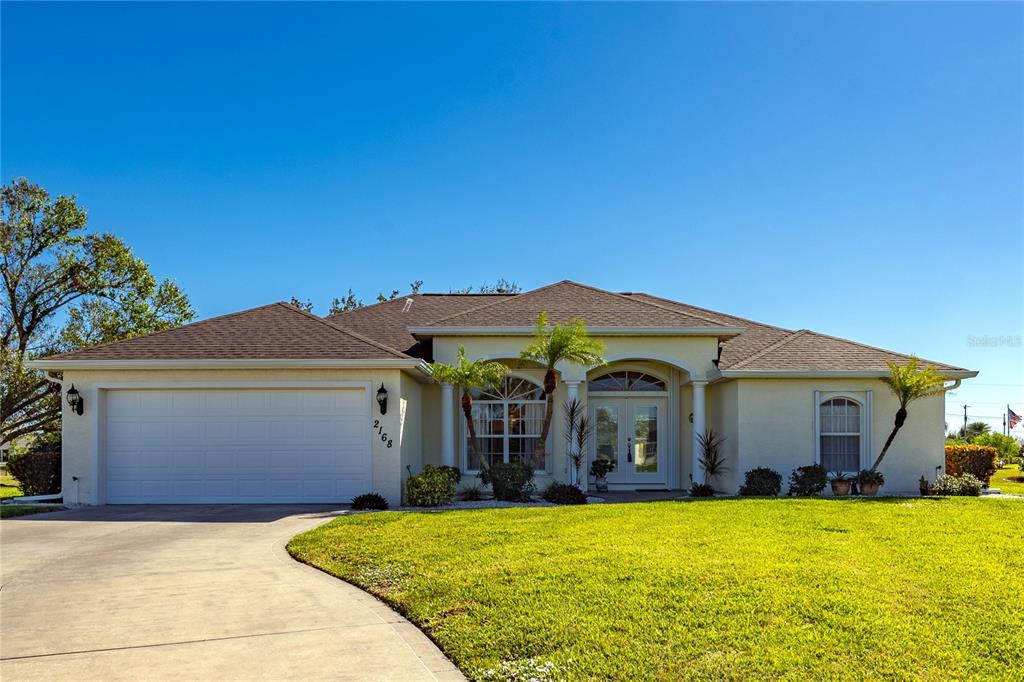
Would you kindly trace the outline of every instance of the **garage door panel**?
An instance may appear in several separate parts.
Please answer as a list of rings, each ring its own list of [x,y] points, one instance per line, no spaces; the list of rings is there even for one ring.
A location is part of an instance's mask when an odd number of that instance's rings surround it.
[[[107,495],[109,503],[175,503],[342,502],[370,489],[371,434],[365,389],[299,390],[262,389],[258,390],[165,390],[163,400],[150,400],[155,391],[107,391],[106,447]]]

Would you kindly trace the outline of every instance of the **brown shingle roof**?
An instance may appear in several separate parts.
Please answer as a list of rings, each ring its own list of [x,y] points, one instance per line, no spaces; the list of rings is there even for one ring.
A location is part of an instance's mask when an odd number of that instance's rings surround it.
[[[234,360],[269,359],[351,359],[368,360],[409,358],[404,354],[377,341],[337,326],[323,319],[284,303],[276,303],[210,319],[152,334],[49,357],[45,360],[193,360],[230,359]]]
[[[334,324],[372,338],[415,357],[429,357],[429,347],[415,338],[407,329],[411,326],[427,324],[435,320],[492,302],[509,298],[513,294],[412,294],[408,296],[346,311],[326,318]]]
[[[588,326],[632,327],[708,327],[725,326],[706,316],[681,311],[651,301],[610,292],[566,280],[521,294],[437,319],[424,326],[435,327],[529,327],[534,325],[540,312],[546,312],[553,323],[566,323],[576,319],[583,319]]]

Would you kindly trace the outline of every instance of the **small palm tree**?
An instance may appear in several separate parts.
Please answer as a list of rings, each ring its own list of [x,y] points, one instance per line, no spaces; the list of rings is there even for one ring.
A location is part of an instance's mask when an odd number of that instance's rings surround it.
[[[488,388],[496,388],[509,372],[509,368],[499,362],[478,360],[474,361],[467,359],[464,348],[460,345],[456,362],[452,364],[435,362],[430,365],[434,379],[440,383],[449,384],[461,390],[461,405],[466,419],[470,450],[473,455],[478,455],[475,425],[472,418],[472,397],[470,392],[475,389]],[[486,469],[490,462],[484,462],[483,458],[477,457],[482,469]]]
[[[987,423],[980,421],[975,421],[967,424],[966,427],[961,427],[959,434],[962,439],[969,440],[989,432],[991,428]]]
[[[604,364],[604,345],[601,341],[591,338],[585,328],[583,321],[578,319],[566,324],[550,325],[548,315],[542,311],[537,318],[534,341],[521,352],[520,357],[544,365],[546,369],[543,385],[546,398],[545,414],[537,452],[544,453],[553,415],[554,392],[557,385],[555,365],[561,362],[568,362],[585,367],[590,367]]]
[[[719,451],[726,438],[715,433],[712,428],[697,436],[701,450],[699,462],[704,471],[704,484],[711,484],[715,478],[728,471],[725,461],[725,456]]]
[[[900,406],[895,416],[894,426],[871,470],[877,470],[898,432],[907,420],[908,414],[907,407],[910,403],[920,399],[944,393],[946,389],[944,383],[949,379],[938,372],[936,368],[930,366],[922,367],[919,358],[913,357],[902,365],[887,361],[891,376],[882,378],[899,401]]]

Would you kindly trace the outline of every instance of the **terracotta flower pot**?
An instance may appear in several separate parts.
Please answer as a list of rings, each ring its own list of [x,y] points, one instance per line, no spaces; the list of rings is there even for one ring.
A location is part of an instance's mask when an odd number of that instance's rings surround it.
[[[852,482],[848,480],[834,480],[830,482],[832,491],[834,496],[848,496],[850,492]]]
[[[861,483],[860,488],[861,494],[865,496],[876,496],[879,490],[880,485],[876,483]]]

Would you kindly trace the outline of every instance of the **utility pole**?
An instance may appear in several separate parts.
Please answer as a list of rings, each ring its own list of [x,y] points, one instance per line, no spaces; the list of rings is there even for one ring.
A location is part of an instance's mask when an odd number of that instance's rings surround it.
[[[964,421],[963,436],[965,440],[968,438],[967,427],[968,420],[967,411],[969,405],[965,404],[963,405],[964,411]]]

